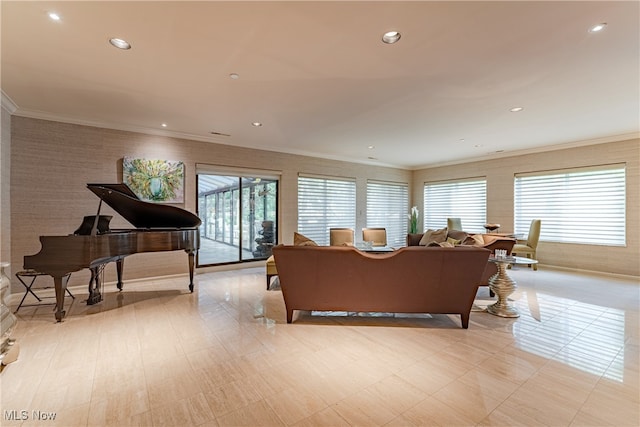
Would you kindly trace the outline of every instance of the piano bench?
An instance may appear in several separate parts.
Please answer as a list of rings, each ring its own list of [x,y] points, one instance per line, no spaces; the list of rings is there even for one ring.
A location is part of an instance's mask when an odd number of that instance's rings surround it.
[[[35,282],[38,277],[46,275],[45,273],[38,272],[34,270],[24,270],[16,273],[15,275],[25,288],[25,293],[23,297],[15,311],[16,314],[21,307],[37,306],[42,305],[55,304],[55,302],[49,303],[43,302],[43,300],[52,298],[55,299],[55,296],[51,297],[40,297],[33,291],[33,286]],[[36,304],[24,304],[25,299],[30,292],[37,300],[39,302]],[[67,287],[66,291],[74,300],[76,296],[74,296]],[[51,287],[49,287],[38,288],[41,289],[47,289]]]
[[[273,276],[277,276],[278,274],[276,267],[275,260],[273,255],[271,255],[266,261],[266,289],[269,290],[271,279]]]

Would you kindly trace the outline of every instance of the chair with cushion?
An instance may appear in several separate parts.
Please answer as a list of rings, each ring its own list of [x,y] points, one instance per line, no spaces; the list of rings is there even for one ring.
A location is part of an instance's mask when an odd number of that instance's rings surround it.
[[[387,245],[387,237],[385,228],[363,228],[362,231],[362,238],[364,242],[372,242],[372,246],[377,247],[382,247]]]
[[[353,246],[354,242],[354,233],[353,229],[349,228],[330,228],[330,246]]]
[[[447,228],[450,230],[462,230],[461,219],[459,218],[448,218],[447,221]]]
[[[271,278],[278,275],[274,257],[272,254],[266,261],[266,288],[268,291],[271,283]]]
[[[516,243],[513,247],[512,254],[520,256],[525,256],[532,259],[537,260],[536,252],[540,234],[541,224],[541,219],[533,219],[531,223],[526,243]],[[533,269],[537,271],[537,264],[533,264]]]

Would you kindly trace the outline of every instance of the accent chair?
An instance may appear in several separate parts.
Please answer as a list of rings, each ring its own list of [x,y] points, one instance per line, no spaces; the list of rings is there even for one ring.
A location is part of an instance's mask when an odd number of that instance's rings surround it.
[[[541,219],[533,219],[531,223],[526,243],[517,243],[513,246],[512,250],[512,254],[520,256],[525,256],[532,259],[537,260],[537,255],[536,255],[539,239],[541,227]],[[537,271],[537,264],[533,264],[533,269]]]
[[[387,236],[385,228],[363,228],[362,231],[362,237],[364,242],[372,242],[372,246],[377,247],[382,247],[387,245]]]
[[[330,246],[353,246],[354,242],[354,233],[353,229],[349,228],[330,228]]]
[[[455,230],[462,231],[461,219],[459,218],[448,218],[447,221],[447,228],[450,230]]]
[[[276,269],[275,259],[273,255],[271,255],[266,261],[266,288],[268,291],[271,283],[271,278],[278,275],[277,268]]]

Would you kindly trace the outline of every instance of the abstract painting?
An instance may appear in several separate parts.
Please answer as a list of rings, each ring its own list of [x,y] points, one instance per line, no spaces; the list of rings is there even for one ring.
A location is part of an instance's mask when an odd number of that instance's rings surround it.
[[[184,163],[180,161],[139,159],[140,158],[123,157],[123,182],[128,185],[131,189],[141,200],[162,203],[184,203]]]

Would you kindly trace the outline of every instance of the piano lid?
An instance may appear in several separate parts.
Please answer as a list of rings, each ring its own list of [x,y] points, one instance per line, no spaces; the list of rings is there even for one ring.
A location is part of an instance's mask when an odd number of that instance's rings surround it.
[[[140,200],[126,184],[87,184],[88,188],[135,227],[144,229],[151,228],[193,228],[198,226],[202,223],[199,217],[188,211],[174,206],[157,204]]]

